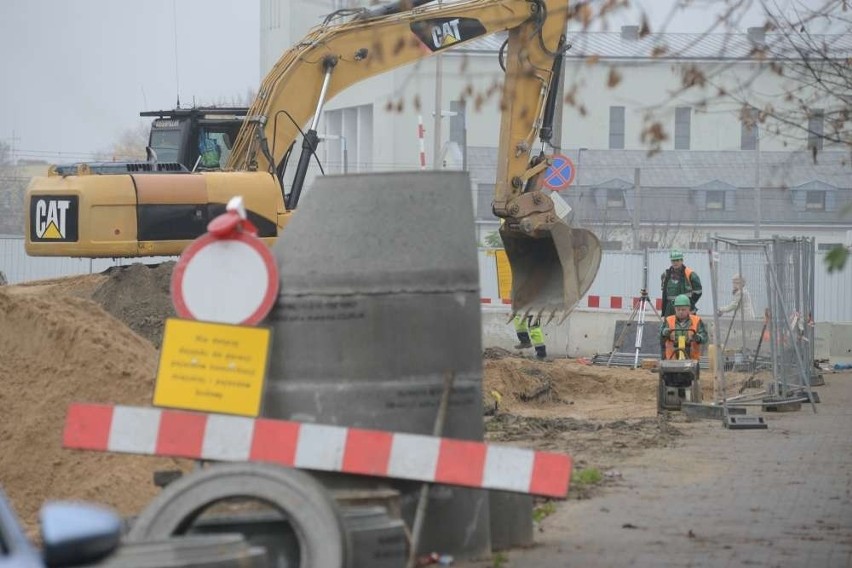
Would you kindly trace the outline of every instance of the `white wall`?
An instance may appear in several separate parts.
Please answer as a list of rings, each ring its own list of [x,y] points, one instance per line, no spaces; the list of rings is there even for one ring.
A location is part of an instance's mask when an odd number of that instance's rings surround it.
[[[642,149],[648,147],[640,140],[647,109],[654,109],[670,138],[662,143],[662,149],[674,149],[674,109],[677,105],[694,108],[691,118],[691,150],[739,150],[741,146],[740,102],[733,99],[716,100],[719,86],[759,108],[771,103],[777,108],[784,106],[784,93],[790,91],[791,79],[766,71],[755,76],[759,65],[754,62],[713,61],[690,61],[684,64],[664,59],[658,61],[606,60],[593,65],[567,58],[565,65],[566,92],[578,85],[576,105],[564,107],[561,148],[607,149],[609,145],[609,108],[617,105],[626,107],[625,149]],[[416,168],[419,144],[416,134],[417,115],[422,114],[427,128],[426,151],[431,165],[434,130],[432,116],[435,106],[435,62],[431,57],[383,76],[359,83],[329,102],[328,109],[373,104],[375,129],[373,158],[377,166],[383,170]],[[496,147],[499,128],[499,90],[492,88],[503,79],[495,53],[464,54],[445,52],[443,59],[443,85],[442,108],[448,110],[450,101],[459,99],[469,85],[475,95],[470,100],[468,116],[468,145]],[[261,0],[261,68],[265,74],[285,48],[299,39],[336,5],[331,1]],[[787,132],[792,136],[776,136],[771,132],[777,124],[770,121],[761,126],[761,151],[804,149],[806,140],[801,132]],[[711,79],[705,88],[691,89],[687,95],[667,99],[681,87],[681,72],[685,65],[693,65]],[[613,88],[607,87],[611,67],[616,67],[622,81]],[[476,95],[485,95],[490,92],[490,96],[479,109],[474,108]],[[384,109],[388,103],[404,102],[403,111]],[[831,103],[817,99],[812,100],[814,108],[829,108]],[[442,143],[448,138],[449,125],[442,129]],[[698,107],[709,96],[710,104],[704,111]],[[811,93],[800,91],[804,99],[813,98]],[[737,91],[743,84],[748,85],[744,92]]]

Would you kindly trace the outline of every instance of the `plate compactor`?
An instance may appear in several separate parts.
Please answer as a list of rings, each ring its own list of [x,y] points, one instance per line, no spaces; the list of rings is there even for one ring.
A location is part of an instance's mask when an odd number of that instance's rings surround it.
[[[678,346],[675,352],[675,359],[665,359],[660,361],[659,370],[659,381],[657,397],[657,405],[658,413],[668,410],[680,411],[682,403],[687,402],[700,403],[702,396],[699,375],[699,361],[686,358],[686,338],[681,336],[678,340]]]

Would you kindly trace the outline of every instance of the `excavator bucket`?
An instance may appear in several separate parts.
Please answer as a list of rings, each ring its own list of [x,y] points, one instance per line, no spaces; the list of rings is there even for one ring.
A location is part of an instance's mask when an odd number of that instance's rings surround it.
[[[560,221],[552,225],[548,233],[540,237],[531,237],[522,233],[501,228],[500,233],[512,271],[512,304],[514,312],[527,311],[535,313],[553,313],[560,312],[565,316],[573,310],[594,281],[601,261],[602,252],[599,240],[593,233],[585,229],[573,228]]]

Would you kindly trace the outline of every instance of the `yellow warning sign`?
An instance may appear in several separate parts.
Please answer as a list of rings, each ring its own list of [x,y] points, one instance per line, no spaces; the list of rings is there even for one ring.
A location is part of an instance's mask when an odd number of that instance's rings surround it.
[[[497,268],[498,292],[501,299],[506,300],[510,300],[512,295],[512,278],[511,267],[504,249],[494,250]]]
[[[487,255],[495,257],[497,275],[498,293],[501,300],[511,300],[512,290],[512,278],[511,267],[504,249],[495,249],[487,251]]]
[[[155,406],[250,416],[259,415],[267,366],[271,332],[269,328],[231,325],[170,318],[166,321],[153,402]]]

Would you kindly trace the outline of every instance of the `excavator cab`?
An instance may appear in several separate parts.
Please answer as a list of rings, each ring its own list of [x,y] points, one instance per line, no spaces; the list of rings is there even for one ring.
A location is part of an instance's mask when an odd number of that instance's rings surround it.
[[[195,108],[140,112],[141,117],[154,117],[151,126],[148,147],[148,160],[154,162],[180,163],[189,171],[211,171],[223,169],[229,158],[233,145],[244,122],[248,109],[244,107],[197,107]]]

